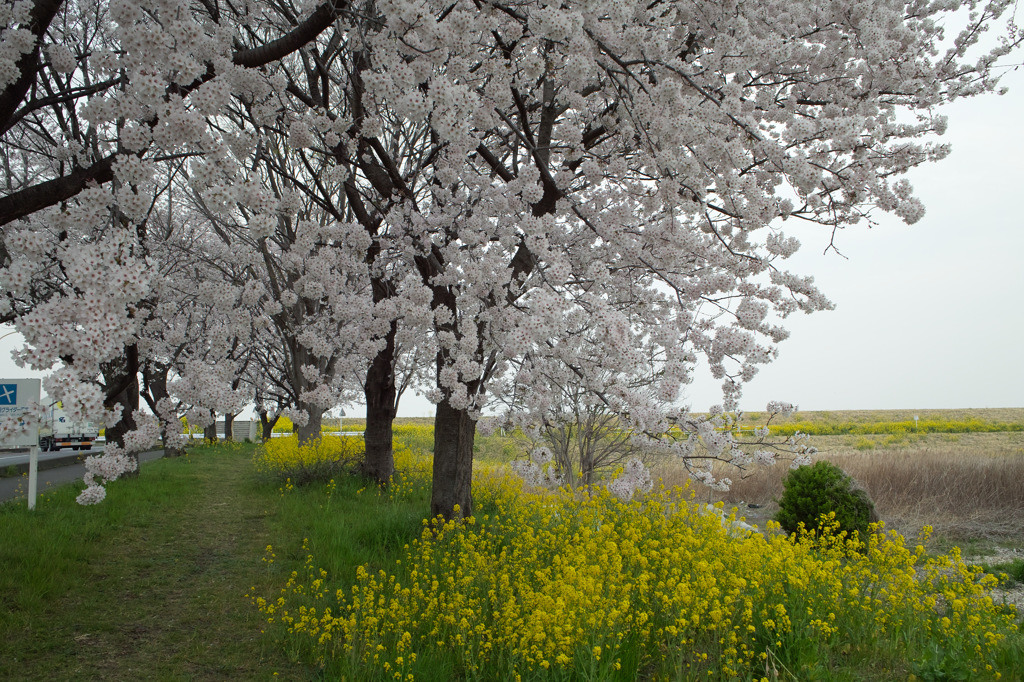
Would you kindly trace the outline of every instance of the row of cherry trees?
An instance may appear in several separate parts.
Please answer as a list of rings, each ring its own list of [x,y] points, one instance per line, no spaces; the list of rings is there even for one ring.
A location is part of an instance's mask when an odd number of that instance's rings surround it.
[[[0,203],[0,320],[14,323],[28,343],[17,359],[32,370],[51,370],[46,391],[74,415],[106,421],[112,459],[180,434],[180,414],[200,423],[254,401],[265,424],[287,408],[303,440],[317,435],[323,411],[361,391],[367,406],[367,472],[386,482],[392,471],[391,424],[401,392],[423,367],[436,404],[433,514],[471,514],[472,451],[478,417],[491,404],[542,422],[558,412],[561,386],[578,385],[637,433],[662,434],[674,423],[685,433],[669,445],[691,464],[705,458],[747,461],[735,442],[679,406],[678,397],[701,358],[723,382],[723,410],[735,409],[739,391],[787,335],[782,318],[831,306],[809,277],[781,267],[800,244],[781,227],[794,220],[834,233],[882,209],[913,223],[924,211],[902,175],[913,166],[943,157],[941,103],[994,90],[999,63],[1021,42],[1012,21],[991,50],[977,47],[987,29],[1002,30],[1012,0],[974,1],[668,0],[330,0],[323,2],[230,3],[217,0],[19,0],[0,9],[0,128],[4,163]],[[138,410],[141,393],[156,416]]]

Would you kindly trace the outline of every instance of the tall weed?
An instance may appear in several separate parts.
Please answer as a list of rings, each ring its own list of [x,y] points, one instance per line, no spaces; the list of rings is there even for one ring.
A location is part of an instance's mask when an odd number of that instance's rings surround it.
[[[306,445],[300,445],[296,435],[274,438],[257,447],[254,460],[257,472],[294,485],[301,485],[314,481],[326,481],[343,474],[353,472],[365,457],[365,443],[361,437],[349,436],[323,436]]]

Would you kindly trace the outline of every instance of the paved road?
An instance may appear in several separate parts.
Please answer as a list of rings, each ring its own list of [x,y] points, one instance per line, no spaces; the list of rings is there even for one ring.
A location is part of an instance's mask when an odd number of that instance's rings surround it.
[[[44,493],[58,486],[82,479],[85,473],[84,464],[75,464],[41,471],[38,474],[38,493]],[[28,477],[26,475],[9,478],[0,478],[0,502],[27,497]],[[139,460],[146,462],[162,457],[163,450],[142,453]],[[50,454],[62,454],[60,453],[46,453]]]
[[[74,451],[66,448],[59,451],[51,452],[40,452],[37,460],[41,463],[53,460],[65,459],[81,455],[89,455],[103,453],[103,445],[98,445],[87,451]],[[14,465],[27,464],[29,461],[29,455],[27,450],[22,451],[8,451],[0,453],[0,469]]]

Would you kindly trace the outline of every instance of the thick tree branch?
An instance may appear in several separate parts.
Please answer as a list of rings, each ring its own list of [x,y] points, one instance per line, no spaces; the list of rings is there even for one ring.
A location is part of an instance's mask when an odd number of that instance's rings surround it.
[[[39,67],[39,56],[43,37],[63,3],[63,0],[37,0],[32,10],[29,29],[36,36],[36,42],[33,50],[25,54],[18,60],[16,67],[20,74],[19,78],[8,86],[0,95],[0,130],[6,131],[10,127],[8,123],[26,96],[35,80]]]
[[[4,197],[0,198],[0,226],[1,226],[67,200],[82,191],[88,184],[103,184],[113,179],[113,165],[118,155],[112,154],[85,168],[80,168],[67,175],[34,185]]]
[[[300,23],[291,31],[280,38],[261,46],[235,52],[232,57],[233,64],[249,68],[259,67],[281,59],[308,44],[333,23],[339,11],[346,8],[349,3],[345,0],[331,0],[320,5],[307,19]]]
[[[113,179],[112,167],[117,155],[110,155],[87,168],[77,170],[68,175],[28,187],[0,199],[0,225],[6,224],[69,199],[79,193],[90,183],[103,184]],[[280,59],[308,44],[333,23],[338,11],[347,6],[347,0],[332,0],[319,6],[311,16],[280,38],[265,45],[235,52],[232,58],[235,64],[248,68],[256,68]],[[39,45],[27,63],[20,79],[0,94],[0,133],[7,130],[2,126],[10,121],[34,80],[38,69],[33,65],[38,59]],[[33,31],[42,36],[62,4],[62,0],[39,0],[33,11]],[[213,78],[216,74],[211,64],[206,73],[195,82],[179,90],[179,94],[184,94]],[[29,57],[25,55],[19,66]]]
[[[117,85],[123,81],[120,77],[105,81],[86,87],[82,87],[43,98],[31,99],[24,106],[9,117],[7,121],[0,123],[0,136],[3,135],[27,115],[42,108],[65,103],[79,98],[88,96]]]
[[[481,142],[476,149],[477,152],[491,168],[496,175],[506,182],[511,182],[515,177],[487,147]]]

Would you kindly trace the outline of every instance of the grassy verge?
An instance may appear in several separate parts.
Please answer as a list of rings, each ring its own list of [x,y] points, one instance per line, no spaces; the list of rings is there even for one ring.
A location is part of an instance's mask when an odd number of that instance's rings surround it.
[[[261,638],[261,622],[244,596],[250,586],[266,589],[280,583],[288,562],[267,566],[259,561],[266,546],[279,538],[302,537],[309,511],[280,506],[277,488],[257,482],[252,472],[250,446],[196,448],[189,457],[145,463],[140,478],[114,482],[103,505],[83,508],[73,502],[80,486],[65,486],[46,496],[33,514],[16,502],[0,506],[0,567],[0,679],[37,680],[264,680],[277,670],[286,679],[308,679],[312,673]]]
[[[1006,581],[1011,584],[1020,584],[1024,583],[1024,559],[1017,558],[1009,561],[997,563],[992,563],[984,562],[980,564],[983,570],[987,573],[1006,576]]]

